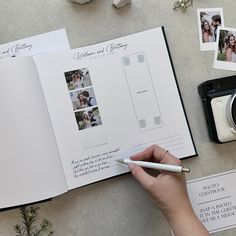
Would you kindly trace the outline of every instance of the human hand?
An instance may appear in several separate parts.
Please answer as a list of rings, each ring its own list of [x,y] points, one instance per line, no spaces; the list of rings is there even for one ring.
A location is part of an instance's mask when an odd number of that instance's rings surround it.
[[[182,173],[176,174],[177,173],[161,172],[158,176],[154,177],[148,174],[142,167],[135,165],[129,164],[129,167],[133,175],[143,187],[145,189],[149,192],[157,206],[160,208],[167,217],[170,217],[177,212],[181,212],[184,210],[192,213],[192,209],[187,192],[185,178]],[[165,164],[180,165],[181,161],[174,156],[157,145],[153,145],[141,152],[132,156],[131,159],[137,161],[144,161],[159,162]]]
[[[164,214],[169,222],[175,236],[200,236],[209,236],[208,232],[194,213],[188,196],[185,178],[184,174],[180,173],[176,174],[177,173],[161,172],[158,176],[154,177],[150,175],[141,167],[133,164],[129,164],[129,169],[131,170],[132,174],[143,187],[149,192],[157,206],[161,209]],[[181,161],[174,156],[157,145],[153,145],[141,152],[132,156],[131,159],[137,161],[144,161],[159,162],[163,164],[180,165]]]

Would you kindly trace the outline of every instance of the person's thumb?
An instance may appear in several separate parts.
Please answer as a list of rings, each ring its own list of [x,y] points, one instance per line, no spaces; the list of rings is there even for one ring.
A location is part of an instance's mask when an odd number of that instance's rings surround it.
[[[145,189],[149,191],[153,186],[155,179],[155,178],[150,175],[141,167],[133,164],[129,164],[128,166],[131,172],[134,177]]]

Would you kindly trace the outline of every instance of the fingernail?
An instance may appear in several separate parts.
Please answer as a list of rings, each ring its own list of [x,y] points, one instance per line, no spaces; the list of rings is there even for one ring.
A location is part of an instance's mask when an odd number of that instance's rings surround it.
[[[133,164],[128,164],[128,167],[131,172],[134,168],[136,166]]]

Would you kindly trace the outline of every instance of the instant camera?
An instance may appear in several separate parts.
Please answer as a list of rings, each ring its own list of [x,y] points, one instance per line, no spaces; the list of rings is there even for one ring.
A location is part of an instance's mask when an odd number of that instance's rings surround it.
[[[236,76],[229,76],[231,77],[226,77],[213,80],[206,81],[202,83],[198,87],[198,91],[200,95],[203,105],[205,115],[210,136],[212,140],[218,143],[223,143],[232,141],[236,140]]]

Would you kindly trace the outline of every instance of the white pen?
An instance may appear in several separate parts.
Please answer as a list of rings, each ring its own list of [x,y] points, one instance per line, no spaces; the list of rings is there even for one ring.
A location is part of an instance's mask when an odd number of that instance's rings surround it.
[[[128,159],[121,159],[117,161],[123,164],[133,164],[146,168],[154,169],[159,170],[170,172],[180,173],[185,172],[189,173],[190,171],[190,169],[180,166],[165,164],[156,163],[143,161],[135,161]]]

